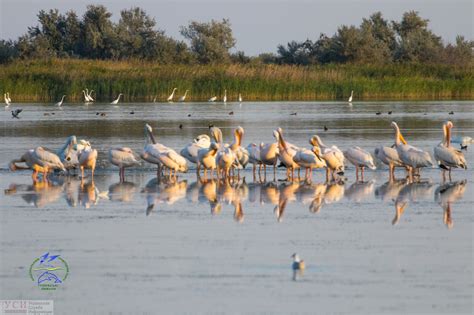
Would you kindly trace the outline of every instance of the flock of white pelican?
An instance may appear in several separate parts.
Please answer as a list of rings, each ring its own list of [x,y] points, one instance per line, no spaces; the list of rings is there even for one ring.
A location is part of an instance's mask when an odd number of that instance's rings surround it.
[[[157,176],[176,177],[178,173],[187,172],[189,168],[188,163],[196,164],[196,175],[201,179],[201,170],[206,180],[208,171],[213,179],[215,171],[217,179],[229,180],[240,179],[240,173],[248,164],[252,164],[254,181],[258,170],[258,176],[261,180],[262,167],[266,181],[266,167],[273,167],[273,180],[276,180],[276,167],[286,167],[286,181],[300,180],[300,170],[305,169],[304,181],[311,182],[313,169],[326,169],[326,181],[342,179],[347,161],[354,165],[356,170],[356,180],[364,180],[364,169],[376,170],[376,166],[373,155],[367,151],[357,146],[350,147],[343,151],[334,145],[326,145],[317,134],[308,139],[311,148],[299,147],[287,141],[283,131],[280,127],[272,132],[276,142],[258,144],[252,143],[245,147],[241,144],[245,131],[240,125],[234,131],[233,143],[225,143],[221,129],[211,126],[209,135],[199,135],[178,152],[162,143],[154,136],[152,126],[145,124],[145,144],[142,152],[138,154],[128,147],[111,148],[108,152],[108,161],[118,167],[121,182],[125,180],[125,168],[141,165],[141,160],[157,166]],[[394,130],[394,143],[375,148],[374,156],[389,167],[389,180],[394,180],[394,169],[398,167],[406,169],[408,179],[412,182],[419,177],[421,168],[440,166],[445,181],[447,172],[450,180],[452,167],[467,169],[467,163],[462,151],[454,148],[451,142],[451,130],[454,124],[449,120],[442,125],[443,137],[441,141],[434,149],[434,160],[429,153],[407,143],[396,123],[392,121],[391,125]],[[10,169],[33,169],[33,179],[37,181],[38,172],[43,174],[43,180],[47,182],[47,174],[54,170],[67,171],[80,168],[83,178],[85,169],[90,169],[92,178],[97,164],[98,153],[87,140],[77,140],[75,136],[70,136],[63,147],[54,153],[40,146],[26,151],[21,157],[10,162]],[[295,171],[299,173],[295,178]]]

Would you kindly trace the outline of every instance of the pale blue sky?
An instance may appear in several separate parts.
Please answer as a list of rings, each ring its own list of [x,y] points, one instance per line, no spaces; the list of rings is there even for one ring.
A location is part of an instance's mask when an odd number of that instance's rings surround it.
[[[117,21],[121,9],[136,6],[144,8],[150,16],[155,17],[158,27],[174,38],[181,39],[178,26],[187,24],[190,20],[207,21],[211,19],[230,18],[237,43],[236,49],[245,51],[249,56],[264,52],[275,52],[277,45],[293,40],[317,39],[322,31],[331,36],[341,24],[358,25],[363,18],[376,11],[381,11],[386,19],[399,21],[403,12],[410,10],[419,11],[422,17],[430,19],[430,27],[447,42],[453,42],[457,34],[463,35],[469,39],[473,39],[473,0],[467,0],[369,0],[320,0],[306,1],[296,0],[292,1],[248,0],[193,1],[187,0],[170,1],[156,0],[113,1],[109,0],[0,0],[0,39],[13,39],[26,32],[28,26],[37,25],[36,13],[41,9],[58,8],[62,13],[73,8],[80,16],[84,13],[87,4],[104,4],[113,14],[113,20]]]

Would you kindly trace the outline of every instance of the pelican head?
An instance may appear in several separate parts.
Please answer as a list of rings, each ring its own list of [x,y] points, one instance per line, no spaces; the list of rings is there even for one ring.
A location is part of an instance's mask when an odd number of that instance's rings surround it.
[[[274,130],[273,133],[274,138],[278,141],[279,141],[280,135],[278,131],[279,130]]]
[[[309,143],[314,147],[318,147],[319,149],[319,143],[320,141],[319,136],[315,135],[310,138]]]
[[[454,126],[452,122],[451,121],[447,121],[446,123],[446,127],[449,128],[453,128]]]
[[[152,133],[152,129],[153,130],[151,126],[149,124],[145,124],[145,132]]]
[[[398,124],[396,122],[392,121],[391,124],[391,126],[395,131],[397,133],[398,139],[399,140],[404,144],[406,145],[407,143],[400,131]]]

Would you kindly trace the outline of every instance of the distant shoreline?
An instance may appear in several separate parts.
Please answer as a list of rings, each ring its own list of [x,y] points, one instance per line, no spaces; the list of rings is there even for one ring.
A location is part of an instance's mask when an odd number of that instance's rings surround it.
[[[204,65],[161,65],[157,63],[138,61],[110,61],[75,59],[49,59],[16,61],[1,66],[0,79],[1,93],[9,92],[13,102],[57,102],[63,94],[67,95],[65,103],[83,102],[82,90],[86,88],[94,90],[93,96],[99,102],[108,103],[120,93],[124,93],[123,102],[152,102],[155,97],[157,102],[165,102],[174,87],[178,89],[175,95],[175,102],[189,89],[186,102],[197,102],[206,101],[214,95],[221,101],[226,89],[229,103],[236,102],[240,92],[244,101],[262,102],[271,101],[346,101],[354,89],[354,101],[423,101],[446,100],[474,100],[474,83],[473,66],[460,67],[444,65],[416,64],[398,64],[394,63],[385,65],[333,64],[321,66],[299,66],[252,64]]]

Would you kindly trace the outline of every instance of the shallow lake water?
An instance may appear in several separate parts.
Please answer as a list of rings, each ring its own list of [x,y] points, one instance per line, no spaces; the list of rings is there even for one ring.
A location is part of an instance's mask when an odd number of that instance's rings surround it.
[[[332,102],[138,104],[66,104],[60,109],[49,104],[13,104],[10,109],[23,108],[20,119],[13,119],[9,110],[2,111],[0,187],[3,191],[0,196],[0,299],[54,300],[56,314],[231,313],[241,312],[254,313],[473,313],[473,180],[474,146],[465,151],[469,170],[454,170],[452,183],[443,183],[439,169],[424,169],[419,183],[407,184],[402,171],[397,171],[398,181],[389,184],[387,168],[365,172],[365,182],[355,182],[355,168],[348,164],[344,183],[326,183],[323,171],[314,171],[311,184],[282,182],[286,171],[279,169],[275,183],[269,175],[266,182],[254,181],[250,166],[241,175],[242,179],[231,184],[213,181],[197,181],[194,168],[174,181],[156,179],[156,169],[146,164],[125,171],[126,181],[120,184],[117,169],[107,163],[106,152],[111,147],[127,146],[140,153],[144,147],[144,123],[150,124],[158,141],[179,150],[199,134],[207,133],[211,124],[222,128],[226,142],[230,142],[233,129],[240,125],[245,129],[243,144],[273,141],[272,130],[281,126],[288,141],[308,148],[308,138],[317,133],[326,143],[343,149],[357,145],[371,152],[377,145],[394,143],[390,121],[397,121],[409,143],[431,152],[442,136],[441,124],[448,119],[454,123],[453,134],[474,136],[474,102],[356,102],[352,104]],[[93,183],[88,176],[82,183],[78,176],[53,177],[51,183],[32,184],[30,171],[9,172],[7,163],[37,145],[57,150],[72,134],[90,141],[99,152],[99,165]],[[41,291],[28,274],[33,261],[46,252],[61,255],[70,268],[68,278],[54,291]],[[296,252],[306,261],[304,273],[293,274],[290,256]]]

